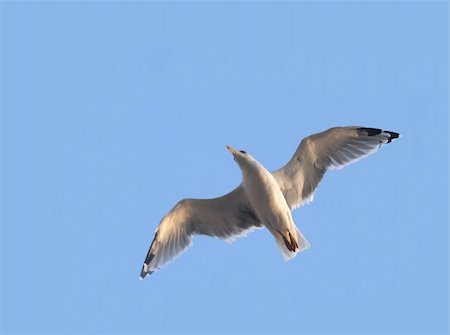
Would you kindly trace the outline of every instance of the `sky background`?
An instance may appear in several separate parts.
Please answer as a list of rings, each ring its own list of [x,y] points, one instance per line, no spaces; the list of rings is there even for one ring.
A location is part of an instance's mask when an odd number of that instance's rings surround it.
[[[0,2],[0,92],[1,128],[0,333],[114,333],[184,334],[238,333],[279,334],[300,333],[446,333],[448,329],[448,189],[448,2],[101,2],[48,2]],[[329,172],[319,187],[313,203],[294,212],[294,219],[313,247],[288,263],[283,262],[272,236],[262,229],[230,245],[215,238],[195,237],[194,246],[167,267],[141,282],[137,278],[159,219],[184,197],[207,198],[222,195],[241,183],[241,173],[224,145],[246,150],[272,171],[287,162],[303,137],[339,125],[359,125],[401,132],[404,138],[382,148],[378,153],[342,170]]]

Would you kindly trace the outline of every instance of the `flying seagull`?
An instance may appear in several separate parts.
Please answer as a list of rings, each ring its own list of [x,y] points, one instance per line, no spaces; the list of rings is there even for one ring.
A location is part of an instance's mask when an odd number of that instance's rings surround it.
[[[281,168],[271,173],[254,158],[243,150],[237,151],[227,146],[241,170],[243,181],[237,188],[222,197],[211,199],[184,199],[177,203],[173,209],[164,216],[156,230],[141,271],[140,278],[144,278],[172,260],[190,246],[194,235],[206,235],[227,240],[232,240],[254,229],[266,227],[274,237],[284,259],[288,260],[310,247],[310,245],[293,221],[291,212],[302,204],[312,201],[314,192],[326,171],[330,169],[339,168],[356,161],[377,151],[382,146],[400,137],[399,133],[375,128],[353,127],[336,127],[304,138],[288,163]]]

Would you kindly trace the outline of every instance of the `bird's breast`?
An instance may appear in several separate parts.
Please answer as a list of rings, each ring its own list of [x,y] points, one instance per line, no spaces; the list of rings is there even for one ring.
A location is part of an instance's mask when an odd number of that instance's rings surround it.
[[[273,227],[288,224],[284,221],[289,221],[290,211],[286,201],[278,185],[272,175],[267,170],[267,173],[262,173],[254,174],[245,178],[243,184],[249,200],[257,215],[264,225]]]

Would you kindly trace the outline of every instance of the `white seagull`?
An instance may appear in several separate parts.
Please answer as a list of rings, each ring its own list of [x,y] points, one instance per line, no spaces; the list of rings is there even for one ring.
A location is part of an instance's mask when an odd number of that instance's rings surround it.
[[[375,152],[383,145],[399,137],[399,133],[379,129],[354,126],[350,127],[335,127],[303,139],[290,161],[283,167],[271,173],[247,152],[235,150],[227,146],[241,170],[243,181],[237,188],[222,197],[211,199],[182,199],[169,213],[164,216],[156,230],[140,274],[141,279],[168,263],[190,246],[194,235],[206,235],[228,240],[233,240],[256,228],[266,227],[274,237],[284,259],[288,260],[310,247],[310,245],[293,221],[291,211],[303,204],[311,201],[315,190],[327,170],[342,167]]]

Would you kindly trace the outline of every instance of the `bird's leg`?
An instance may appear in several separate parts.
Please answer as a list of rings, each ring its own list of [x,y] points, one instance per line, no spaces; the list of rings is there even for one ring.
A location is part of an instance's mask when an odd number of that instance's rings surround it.
[[[281,237],[282,237],[285,244],[288,250],[292,252],[295,252],[295,248],[291,242],[293,240],[291,235],[290,234],[288,230],[288,233],[291,241],[289,241],[281,232],[277,230]],[[295,244],[296,246],[296,241]],[[298,244],[297,247],[298,249]]]
[[[297,242],[290,232],[289,230],[288,233],[290,238],[291,244],[293,247],[294,251],[298,249],[299,249],[298,243]]]

